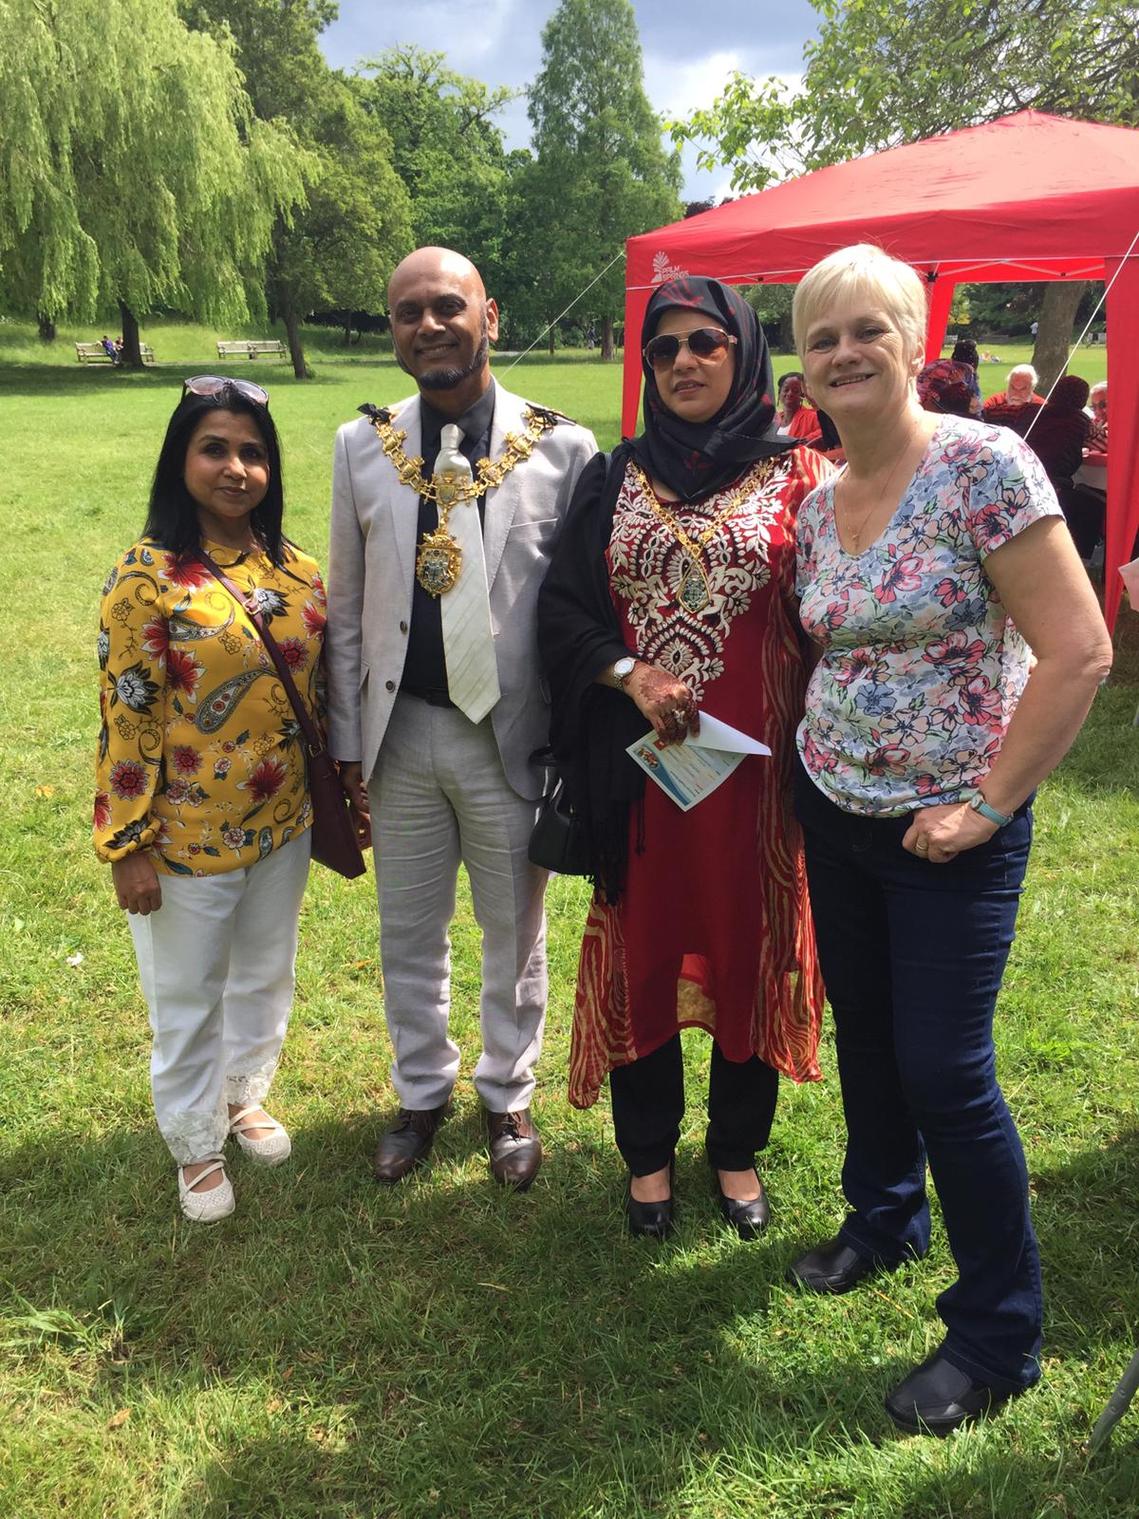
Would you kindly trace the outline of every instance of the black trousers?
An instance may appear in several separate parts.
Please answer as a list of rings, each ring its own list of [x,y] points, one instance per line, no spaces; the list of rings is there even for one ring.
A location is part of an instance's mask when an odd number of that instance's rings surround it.
[[[681,1042],[679,1033],[653,1053],[610,1071],[610,1088],[616,1143],[631,1173],[638,1176],[652,1174],[668,1165],[675,1151],[685,1109]],[[767,1146],[778,1096],[778,1072],[754,1055],[745,1062],[729,1062],[713,1039],[710,1069],[708,1116],[705,1144],[710,1164],[721,1170],[746,1170],[753,1166],[756,1152]]]

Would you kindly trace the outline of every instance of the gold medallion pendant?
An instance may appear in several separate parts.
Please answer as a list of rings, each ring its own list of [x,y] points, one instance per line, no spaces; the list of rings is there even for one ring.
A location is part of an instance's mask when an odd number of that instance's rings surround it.
[[[689,613],[698,614],[707,608],[712,599],[710,588],[705,574],[698,564],[690,561],[690,566],[683,575],[678,590],[678,602]]]
[[[427,593],[437,598],[451,590],[458,580],[461,567],[461,552],[455,539],[442,527],[432,533],[425,534],[420,543],[416,559],[416,579]]]
[[[501,484],[519,463],[529,458],[537,442],[557,425],[555,416],[528,408],[524,411],[525,431],[520,435],[508,432],[503,439],[503,451],[497,460],[479,459],[471,476],[446,469],[426,480],[422,476],[423,457],[408,457],[402,448],[407,432],[393,428],[389,414],[372,408],[368,411],[384,452],[396,470],[400,483],[413,489],[421,498],[438,504],[438,529],[422,538],[416,556],[416,577],[423,589],[436,598],[453,589],[460,576],[462,553],[458,543],[446,529],[447,518],[453,507],[476,499]]]
[[[438,597],[450,591],[460,576],[462,554],[458,543],[447,530],[447,520],[452,507],[463,498],[464,487],[469,483],[466,477],[461,478],[452,470],[446,470],[434,477],[438,510],[438,525],[436,531],[424,535],[420,543],[416,560],[416,573],[419,583],[430,595]]]

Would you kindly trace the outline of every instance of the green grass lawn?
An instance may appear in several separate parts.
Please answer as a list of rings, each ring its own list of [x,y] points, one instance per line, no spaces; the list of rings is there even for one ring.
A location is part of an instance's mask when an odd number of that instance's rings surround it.
[[[6,537],[0,592],[15,627],[0,686],[1,1008],[6,1041],[0,1080],[0,1516],[89,1519],[641,1519],[846,1519],[1133,1519],[1139,1507],[1139,1406],[1094,1463],[1080,1447],[1139,1339],[1139,1036],[1136,1032],[1139,616],[1122,613],[1117,667],[1068,763],[1044,788],[1020,930],[999,1011],[1001,1075],[1028,1149],[1048,1295],[1044,1382],[995,1421],[942,1442],[896,1437],[880,1406],[885,1391],[941,1338],[932,1302],[954,1273],[940,1228],[928,1261],[841,1300],[797,1297],[782,1282],[788,1260],[839,1222],[842,1116],[829,1039],[822,1084],[785,1090],[765,1168],[774,1220],[765,1240],[745,1246],[719,1224],[701,1155],[707,1043],[690,1038],[689,1110],[678,1164],[679,1236],[664,1249],[625,1237],[619,1213],[623,1179],[605,1104],[581,1114],[563,1096],[573,980],[585,898],[580,882],[557,880],[549,891],[552,997],[536,1112],[550,1155],[531,1194],[506,1196],[487,1179],[471,1070],[477,1046],[477,935],[464,894],[454,936],[454,1019],[465,1068],[431,1171],[390,1192],[370,1181],[370,1152],[391,1105],[371,886],[315,871],[304,909],[295,1017],[272,1106],[294,1133],[293,1163],[271,1173],[234,1160],[238,1213],[213,1229],[185,1225],[148,1103],[146,1019],[126,927],[88,838],[97,696],[94,635],[100,581],[138,530],[157,448],[182,375],[217,367],[211,332],[170,323],[146,328],[161,365],[140,375],[79,367],[67,332],[50,352],[24,326],[0,324],[0,511]],[[284,441],[290,533],[324,560],[332,434],[361,401],[392,401],[408,384],[375,343],[347,353],[328,332],[312,336],[316,381],[299,385],[281,362],[240,366],[268,385]],[[505,382],[586,421],[606,447],[616,441],[620,367],[573,355],[525,362]],[[982,369],[987,391],[1002,387],[1006,365]]]

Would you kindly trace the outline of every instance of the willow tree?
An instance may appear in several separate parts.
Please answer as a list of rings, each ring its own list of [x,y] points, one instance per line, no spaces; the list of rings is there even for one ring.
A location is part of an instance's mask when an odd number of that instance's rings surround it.
[[[304,196],[305,155],[282,125],[255,120],[230,46],[203,33],[190,33],[177,16],[174,0],[0,0],[0,301],[9,309],[88,321],[118,305],[129,363],[139,363],[137,318],[165,305],[218,325],[246,320],[261,299],[261,272],[276,219]]]
[[[309,312],[336,310],[382,312],[387,280],[396,263],[412,247],[411,212],[407,191],[393,167],[393,146],[387,133],[365,108],[363,83],[330,69],[319,47],[318,35],[336,16],[334,0],[178,0],[186,24],[232,43],[256,117],[265,122],[284,118],[307,152],[306,205],[276,220],[267,267],[267,292],[271,309],[283,321],[296,378],[309,376],[300,323]]]

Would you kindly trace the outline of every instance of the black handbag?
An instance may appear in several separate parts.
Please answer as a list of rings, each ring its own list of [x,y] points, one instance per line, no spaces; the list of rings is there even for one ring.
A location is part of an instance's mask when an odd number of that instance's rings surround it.
[[[561,875],[591,875],[589,840],[583,823],[574,813],[567,798],[562,777],[556,772],[551,751],[542,750],[532,757],[547,768],[547,786],[528,845],[528,857],[531,863]]]
[[[312,809],[311,844],[312,858],[346,878],[355,878],[365,873],[366,867],[349,807],[334,764],[317,729],[308,712],[276,642],[255,606],[204,550],[198,550],[198,559],[242,607],[253,622],[274,665],[297,719],[304,740],[307,765],[309,798]]]

